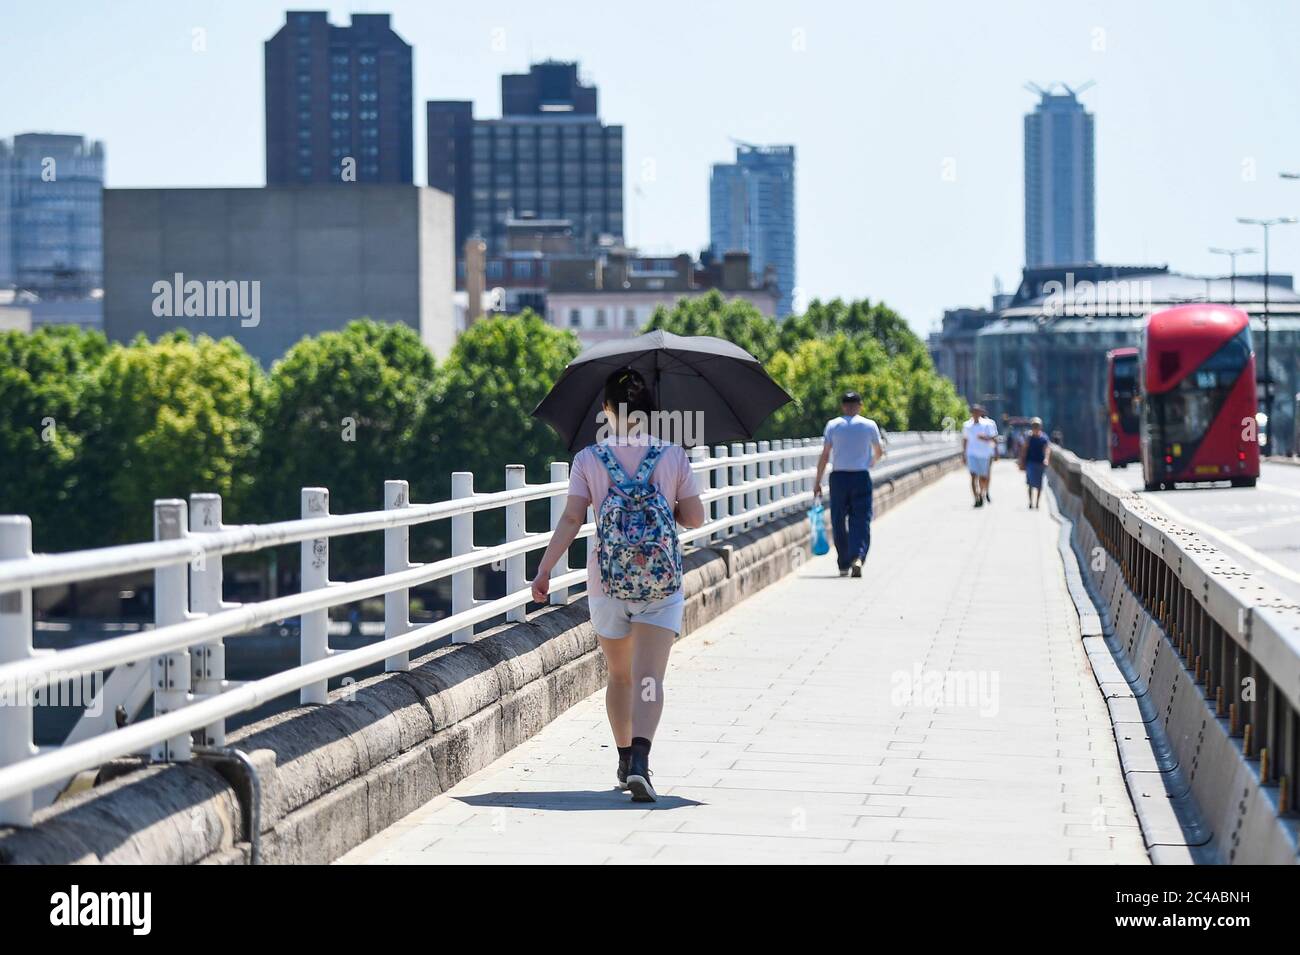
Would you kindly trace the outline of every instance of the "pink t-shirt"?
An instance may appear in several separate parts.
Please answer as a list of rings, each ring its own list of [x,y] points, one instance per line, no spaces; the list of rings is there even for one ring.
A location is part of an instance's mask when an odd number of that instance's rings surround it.
[[[649,479],[674,510],[680,500],[698,496],[700,491],[685,450],[680,446],[649,438],[648,443],[665,444],[664,449]],[[608,471],[590,446],[576,454],[571,466],[568,495],[586,499],[597,512],[612,486]],[[631,480],[647,451],[647,438],[607,439],[599,442],[608,446]],[[603,593],[596,557],[595,539],[587,539],[587,573],[589,593]]]

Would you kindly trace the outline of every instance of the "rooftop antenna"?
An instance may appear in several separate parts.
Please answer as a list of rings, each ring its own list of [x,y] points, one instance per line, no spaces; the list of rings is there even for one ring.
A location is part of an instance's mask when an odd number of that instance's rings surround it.
[[[1050,96],[1053,90],[1059,87],[1075,99],[1084,92],[1096,84],[1094,80],[1088,80],[1076,87],[1072,87],[1066,83],[1058,81],[1049,84],[1045,87],[1033,82],[1028,82],[1023,85],[1024,89],[1042,97]]]

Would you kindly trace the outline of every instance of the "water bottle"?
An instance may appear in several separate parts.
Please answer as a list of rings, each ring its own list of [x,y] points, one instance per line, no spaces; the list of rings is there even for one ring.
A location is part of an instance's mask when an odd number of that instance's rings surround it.
[[[824,555],[829,552],[829,542],[827,538],[824,515],[825,509],[821,502],[820,498],[816,498],[812,507],[808,512],[808,517],[810,524],[810,538],[812,554],[816,556]]]

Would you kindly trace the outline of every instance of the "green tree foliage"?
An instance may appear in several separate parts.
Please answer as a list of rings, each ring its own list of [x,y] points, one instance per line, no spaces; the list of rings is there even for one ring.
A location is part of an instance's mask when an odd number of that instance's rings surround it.
[[[14,331],[0,333],[0,513],[29,515],[33,521],[34,546],[39,552],[70,549],[80,543],[79,486],[82,482],[79,458],[82,446],[79,417],[84,392],[95,368],[109,348],[103,334],[63,326],[41,328],[30,334]]]
[[[78,420],[83,442],[79,472],[83,476],[76,495],[76,518],[85,521],[79,547],[151,538],[153,500],[160,498],[187,498],[191,492],[215,492],[237,500],[247,493],[253,482],[252,462],[259,436],[257,414],[265,383],[258,364],[230,337],[219,341],[178,330],[151,343],[142,336],[127,346],[115,345],[105,354],[88,383]]]
[[[526,465],[530,481],[545,481],[548,462],[569,459],[569,454],[552,429],[530,415],[580,349],[574,334],[556,328],[529,310],[517,316],[489,318],[475,322],[458,340],[445,364],[437,392],[426,409],[418,437],[422,465],[415,470],[422,499],[442,499],[450,493],[450,472],[457,469],[474,471],[477,490],[498,490],[504,487],[504,466],[515,463]]]
[[[661,329],[680,335],[691,336],[703,335],[720,338],[738,344],[765,364],[780,346],[779,324],[765,316],[752,304],[740,299],[725,300],[716,289],[703,296],[680,299],[671,311],[662,307],[658,307],[642,331]]]
[[[302,487],[318,486],[330,489],[330,509],[335,513],[382,509],[384,480],[407,477],[425,459],[413,441],[424,406],[436,387],[437,368],[434,358],[410,326],[361,320],[349,323],[343,330],[302,339],[271,367],[269,392],[260,418],[265,437],[256,460],[257,492],[248,502],[252,520],[285,520],[300,516]]]
[[[839,413],[838,396],[850,388],[864,395],[864,412],[888,430],[938,430],[947,418],[961,419],[963,408],[951,382],[937,374],[924,344],[900,315],[882,304],[864,300],[847,303],[838,299],[825,303],[814,301],[804,313],[776,322],[741,300],[724,301],[717,292],[705,296],[681,300],[672,310],[658,309],[645,330],[659,328],[685,335],[707,334],[732,341],[754,354],[798,402],[779,411],[762,429],[763,437],[792,437],[819,434],[829,418]]]
[[[0,335],[0,511],[31,514],[38,548],[52,551],[150,538],[153,499],[213,490],[227,498],[225,513],[231,523],[289,519],[299,515],[302,486],[328,486],[335,514],[381,508],[384,479],[410,479],[415,502],[446,499],[452,470],[473,470],[480,492],[503,488],[505,464],[525,464],[530,482],[547,480],[546,464],[571,457],[553,432],[530,414],[580,349],[576,337],[527,312],[473,323],[440,368],[412,328],[363,320],[298,343],[267,374],[231,339],[192,338],[184,332],[110,347],[100,334],[64,328]],[[647,328],[723,338],[747,348],[797,400],[764,425],[762,437],[815,435],[838,410],[838,396],[850,387],[864,394],[866,412],[888,429],[935,429],[964,412],[950,382],[936,374],[924,345],[899,315],[878,302],[814,302],[805,313],[776,323],[747,303],[712,293],[657,310]],[[341,565],[378,563],[378,534],[336,540]],[[500,520],[486,517],[479,522],[480,541],[498,538]],[[436,526],[423,536],[439,539],[446,527]]]
[[[838,332],[828,337],[803,340],[791,352],[779,351],[768,364],[768,372],[798,401],[783,407],[764,425],[763,437],[800,437],[820,434],[829,419],[840,413],[840,396],[847,390],[855,390],[862,394],[865,412],[887,430],[905,430],[908,422],[908,397],[892,361],[878,341],[864,337],[855,338]]]

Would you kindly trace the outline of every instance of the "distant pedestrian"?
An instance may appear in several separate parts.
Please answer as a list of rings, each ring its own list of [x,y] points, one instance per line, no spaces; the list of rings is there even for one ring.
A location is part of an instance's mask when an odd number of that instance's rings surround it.
[[[971,404],[971,418],[962,425],[962,458],[969,471],[975,507],[981,507],[986,503],[992,503],[989,494],[989,482],[992,462],[996,454],[998,434],[996,423],[985,415],[983,407],[977,404]]]
[[[830,483],[832,536],[836,551],[840,576],[861,577],[863,564],[870,546],[870,524],[873,514],[873,489],[869,469],[885,455],[880,430],[875,421],[861,416],[862,400],[856,391],[848,391],[842,397],[842,415],[829,421],[824,432],[824,445],[817,467],[813,494],[820,498],[822,479],[828,463],[832,465]]]
[[[1050,462],[1050,439],[1042,432],[1042,420],[1035,416],[1030,423],[1032,429],[1023,442],[1019,456],[1020,469],[1025,471],[1028,489],[1029,509],[1037,509],[1040,503],[1042,484],[1045,470]]]

